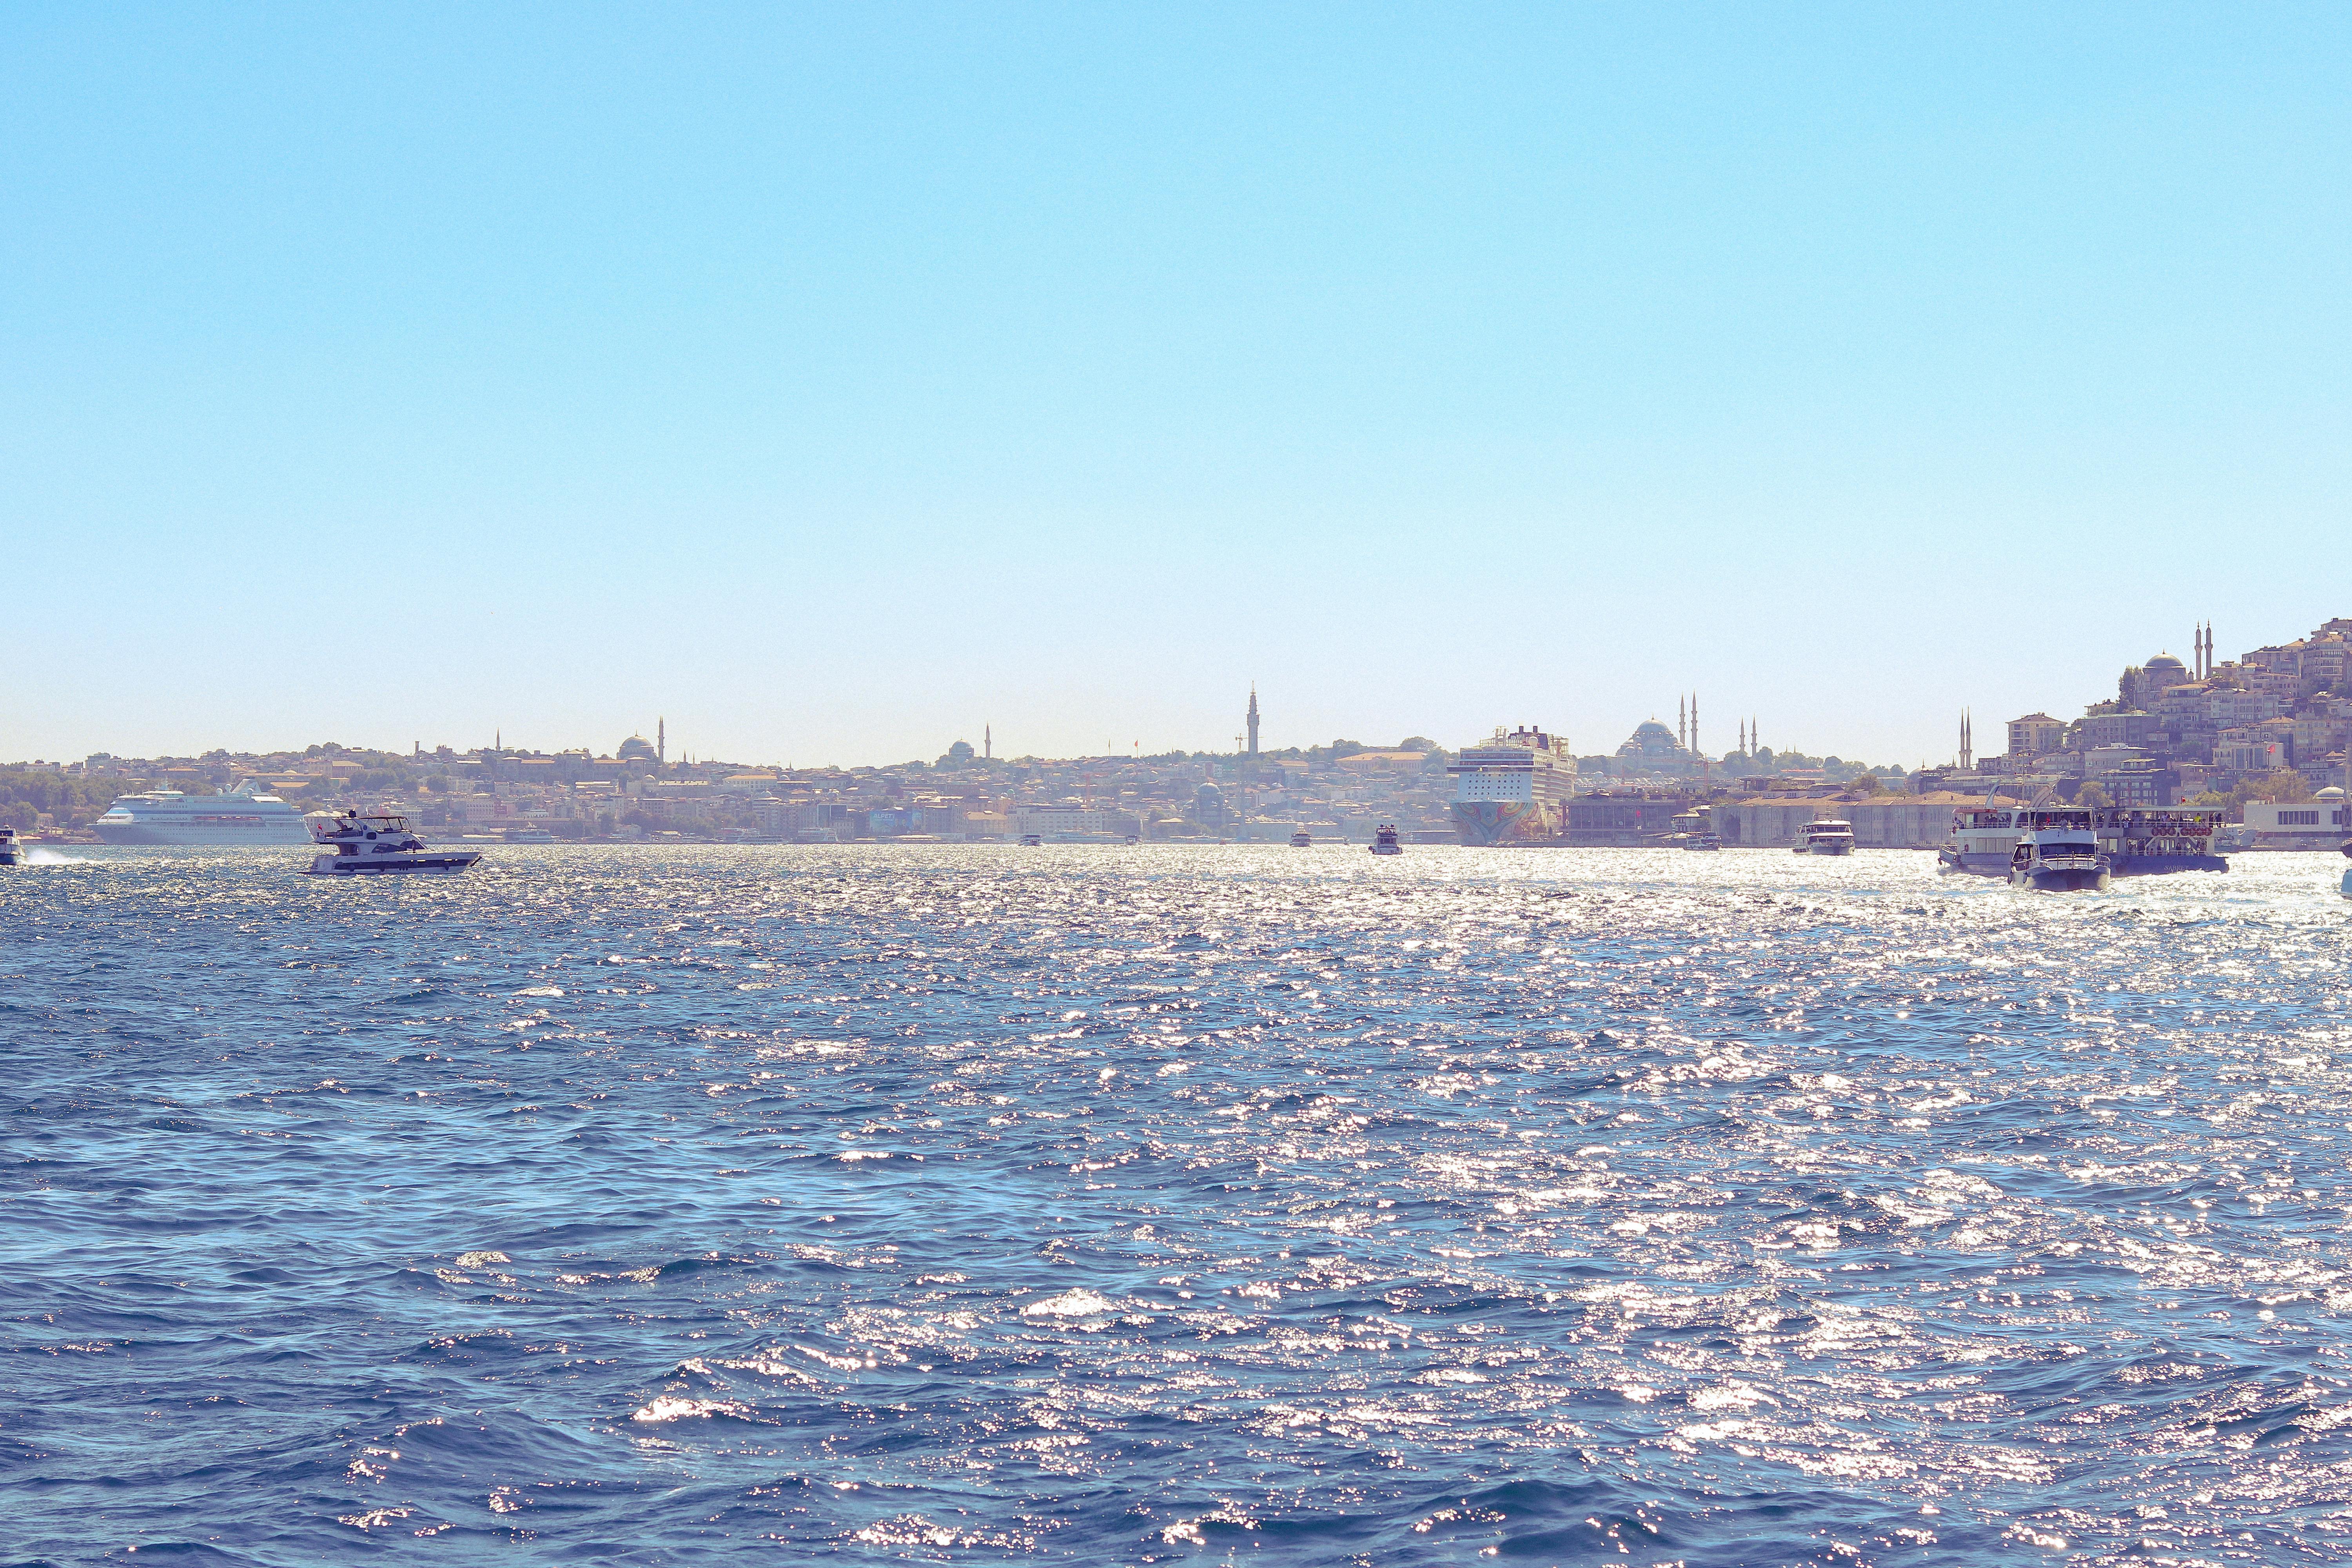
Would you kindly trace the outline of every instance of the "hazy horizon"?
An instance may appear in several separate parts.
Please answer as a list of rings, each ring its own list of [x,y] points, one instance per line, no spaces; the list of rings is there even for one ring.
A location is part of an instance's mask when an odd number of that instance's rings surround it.
[[[1985,752],[2018,713],[2073,714],[2210,618],[2225,658],[2352,610],[2324,573],[2277,573],[2327,538],[2345,493],[2346,14],[2323,7],[1735,11],[953,8],[218,12],[146,5],[0,18],[0,165],[14,220],[1,238],[9,574],[0,754],[64,759],[310,743],[595,746],[667,716],[674,753],[848,765],[937,756],[957,737],[1043,756],[1230,748],[1255,680],[1268,748],[1539,725],[1601,753],[1696,689],[1710,752],[1754,712],[1767,742],[1906,767],[1949,758],[1964,706]]]

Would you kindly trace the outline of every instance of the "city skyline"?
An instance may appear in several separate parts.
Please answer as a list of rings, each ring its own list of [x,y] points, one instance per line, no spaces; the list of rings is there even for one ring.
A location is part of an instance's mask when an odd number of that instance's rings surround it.
[[[1927,752],[1913,762],[1899,757],[1871,757],[1857,750],[1785,738],[1776,747],[1764,734],[1758,713],[1735,714],[1731,745],[1709,749],[1698,728],[1700,692],[1684,691],[1675,696],[1675,742],[1700,757],[1724,758],[1753,754],[1759,746],[1781,754],[1835,756],[1873,767],[1933,767],[1951,762],[1966,772],[1973,757],[1972,704],[1964,704],[1958,712],[1958,743],[1948,757]],[[1213,744],[1145,744],[1140,736],[1124,744],[1110,737],[1104,751],[1013,751],[1005,756],[1058,760],[1181,753],[1252,756],[1260,751],[1261,713],[1257,683],[1253,679],[1246,689],[1241,731],[1234,735],[1231,752]],[[299,752],[316,740],[225,747],[216,743],[181,750],[121,746],[93,748],[100,753],[134,756],[197,756],[218,749],[253,755]],[[825,759],[820,763],[801,762],[791,756],[735,755],[726,759],[772,766],[888,767],[923,759],[920,747],[908,755]],[[585,743],[589,754],[627,757],[631,746],[641,746],[646,755],[660,761],[669,756],[667,715],[656,713],[652,739],[637,730],[605,753],[593,741]],[[2188,670],[2199,680],[2212,673],[2216,645],[2211,622],[2200,619],[2191,626]],[[1330,735],[1276,742],[1263,748],[1269,752],[1310,750],[1343,741],[1372,746],[1394,745],[1385,731],[1365,731],[1364,735]],[[520,739],[515,748],[505,747],[503,721],[493,725],[490,748],[556,754],[581,750],[580,742],[567,746]],[[1452,751],[1517,721],[1482,726],[1473,734],[1452,738],[1432,734],[1427,727],[1402,729],[1402,737],[1423,736]],[[982,721],[975,752],[982,757],[996,757],[993,721]],[[1629,736],[1652,724],[1664,728],[1660,710],[1654,707],[1625,728]],[[353,749],[396,752],[402,747],[383,742],[355,742],[335,737]],[[54,757],[30,752],[12,760],[67,763],[79,760],[61,752]],[[1581,748],[1575,753],[1589,758],[1615,755],[1615,746],[1601,745]],[[959,731],[946,745],[972,744],[968,734]],[[1573,742],[1574,732],[1556,724],[1551,730]],[[451,748],[464,754],[479,749],[469,742]],[[437,737],[436,747],[452,747],[451,740]],[[2153,657],[2173,657],[2168,646]],[[414,739],[411,747],[423,747],[422,739]],[[2093,697],[2084,708],[2105,700]],[[704,750],[704,757],[722,754]]]

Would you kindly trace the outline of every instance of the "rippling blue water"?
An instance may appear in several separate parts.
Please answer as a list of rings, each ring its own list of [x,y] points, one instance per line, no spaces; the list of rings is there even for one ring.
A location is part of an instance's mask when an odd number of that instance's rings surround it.
[[[945,847],[503,850],[462,879],[358,884],[302,878],[261,852],[173,859],[121,850],[1,874],[0,1561],[67,1563],[127,1551],[275,1565],[409,1549],[587,1561],[1463,1563],[2337,1562],[2351,1554],[2346,923],[2337,857],[2241,856],[2231,875],[2134,880],[2111,895],[2035,895],[1936,877],[1929,856],[1536,852]]]

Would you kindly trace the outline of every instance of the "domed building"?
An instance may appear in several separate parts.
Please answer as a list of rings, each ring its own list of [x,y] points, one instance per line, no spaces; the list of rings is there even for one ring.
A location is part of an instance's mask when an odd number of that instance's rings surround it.
[[[654,763],[658,759],[655,744],[640,734],[635,734],[620,743],[614,753],[617,761],[627,762]]]
[[[1691,760],[1691,753],[1677,740],[1673,731],[1654,719],[1642,723],[1617,750],[1615,755],[1621,764],[1628,771],[1640,771],[1651,768],[1670,768],[1686,765]]]
[[[2168,653],[2159,653],[2142,666],[2126,668],[2119,682],[2118,693],[2126,710],[2150,710],[2156,699],[2168,688],[2190,683],[2194,680],[2184,662]]]

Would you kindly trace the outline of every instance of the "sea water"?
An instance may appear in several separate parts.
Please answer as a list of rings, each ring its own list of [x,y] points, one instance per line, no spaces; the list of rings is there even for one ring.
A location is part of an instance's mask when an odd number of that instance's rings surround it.
[[[2352,1551],[2347,921],[2336,857],[2244,854],[2232,869],[2058,896],[1937,875],[1930,855],[1648,852],[941,847],[497,849],[461,879],[311,879],[278,854],[102,850],[0,873],[0,1561],[318,1563],[398,1549],[456,1561],[1867,1563],[2342,1562]]]

